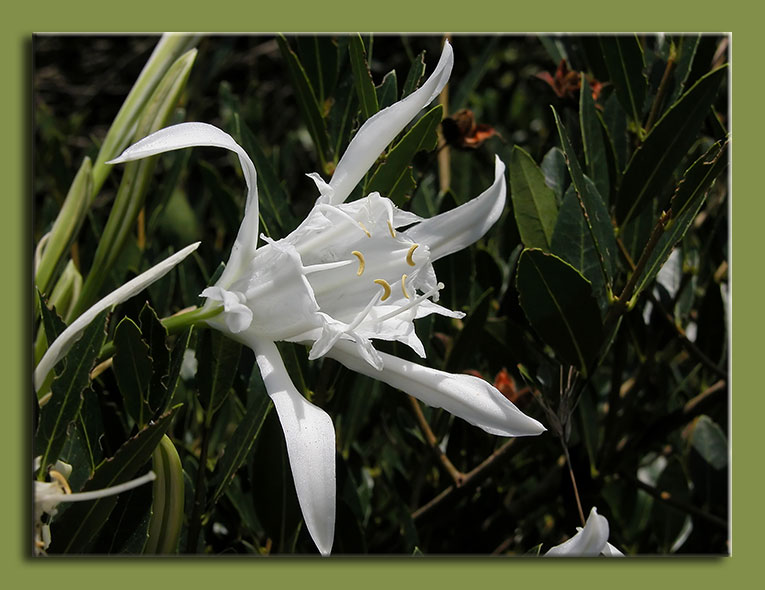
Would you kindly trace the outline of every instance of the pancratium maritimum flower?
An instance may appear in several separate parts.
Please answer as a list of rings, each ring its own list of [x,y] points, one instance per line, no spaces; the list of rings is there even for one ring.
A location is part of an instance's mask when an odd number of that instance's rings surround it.
[[[264,237],[265,244],[257,248],[258,204],[255,167],[246,152],[225,132],[204,123],[186,123],[158,131],[127,149],[114,163],[129,161],[190,146],[218,146],[237,153],[248,188],[244,217],[227,265],[216,284],[202,291],[209,307],[223,305],[224,312],[207,322],[253,349],[268,392],[274,403],[283,428],[298,498],[309,533],[322,554],[329,554],[333,542],[335,514],[335,431],[329,415],[308,401],[295,389],[274,343],[278,340],[310,344],[309,358],[332,357],[348,367],[399,388],[429,405],[443,408],[490,433],[505,436],[537,435],[545,430],[539,422],[526,416],[485,381],[469,375],[454,375],[422,366],[375,350],[371,339],[396,340],[409,346],[423,358],[424,347],[415,333],[413,320],[434,313],[456,318],[464,315],[435,304],[443,284],[438,282],[431,263],[478,240],[499,218],[505,202],[504,164],[496,159],[494,183],[477,198],[449,212],[427,220],[396,208],[391,201],[375,193],[349,203],[344,202],[384,149],[417,114],[437,96],[448,80],[454,60],[448,42],[433,73],[417,91],[368,119],[353,138],[328,183],[311,173],[321,195],[305,220],[289,236],[277,241]]]
[[[59,460],[48,472],[51,481],[34,480],[34,494],[35,538],[34,551],[36,555],[44,555],[51,541],[49,521],[57,512],[58,505],[63,502],[69,502],[90,501],[105,497],[119,494],[137,487],[156,479],[155,473],[150,471],[144,475],[130,481],[104,489],[72,493],[68,482],[68,478],[72,470],[71,465]],[[40,467],[41,456],[34,459],[34,471],[38,471]]]
[[[610,557],[624,556],[621,552],[608,542],[609,532],[609,525],[607,520],[604,516],[597,514],[597,510],[593,506],[584,527],[577,527],[578,532],[574,536],[563,543],[552,548],[544,555],[549,556],[582,557],[603,555]]]

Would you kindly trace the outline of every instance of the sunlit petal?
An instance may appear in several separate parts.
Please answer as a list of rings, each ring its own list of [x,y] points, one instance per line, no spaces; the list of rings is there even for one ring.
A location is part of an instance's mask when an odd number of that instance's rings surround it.
[[[114,291],[89,308],[68,326],[49,347],[41,359],[34,372],[34,380],[35,390],[39,389],[50,371],[69,349],[79,335],[98,314],[107,309],[128,299],[162,277],[191,253],[199,246],[200,242],[196,242],[157,264]]]
[[[609,527],[607,519],[603,516],[598,514],[594,506],[589,515],[584,528],[580,529],[573,537],[563,543],[552,548],[545,554],[548,556],[599,556],[607,545],[609,534]]]
[[[322,555],[328,555],[331,550],[334,536],[336,483],[335,478],[335,433],[331,418],[321,409],[307,401],[295,388],[285,368],[277,348],[273,342],[254,339],[251,343],[255,352],[258,365],[268,393],[274,404],[283,429],[290,463],[298,499],[308,531]]]

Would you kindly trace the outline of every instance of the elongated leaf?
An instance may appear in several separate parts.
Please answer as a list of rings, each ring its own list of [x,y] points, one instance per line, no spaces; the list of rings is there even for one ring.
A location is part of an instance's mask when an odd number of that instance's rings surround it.
[[[553,108],[555,120],[572,181],[576,189],[586,222],[598,252],[605,285],[610,291],[612,284],[614,266],[617,254],[616,242],[609,214],[602,197],[598,192],[592,181],[585,177],[566,131],[557,114]]]
[[[586,165],[588,175],[592,180],[601,196],[607,201],[610,190],[610,186],[605,146],[601,126],[589,84],[585,75],[581,75],[580,108],[580,125]]]
[[[621,180],[621,176],[627,164],[627,117],[615,95],[612,94],[606,101],[604,107],[602,115],[602,121],[608,140],[609,146],[613,154],[614,166],[616,175],[614,188],[618,188]]]
[[[374,173],[365,192],[377,191],[388,197],[398,206],[402,206],[414,187],[414,180],[411,173],[411,162],[416,152],[434,150],[437,144],[437,129],[442,117],[443,110],[441,105],[437,105],[420,118],[417,122],[391,150],[386,157],[385,162],[378,167]]]
[[[379,111],[377,96],[367,62],[366,53],[363,42],[360,35],[356,35],[350,38],[349,48],[352,70],[357,94],[364,121]]]
[[[38,290],[37,292],[41,315],[42,323],[44,331],[48,344],[52,343],[66,328],[66,324],[64,322],[56,312],[55,308],[49,309],[43,296]]]
[[[615,88],[616,94],[623,107],[636,123],[640,123],[647,84],[647,80],[643,71],[645,66],[643,52],[638,39],[632,36],[605,36],[600,38],[600,42],[610,79]]]
[[[565,156],[559,148],[553,147],[545,155],[540,166],[544,174],[545,184],[553,190],[559,205],[561,205],[568,180],[568,174],[566,165]]]
[[[728,464],[728,444],[724,433],[718,424],[706,415],[701,415],[694,422],[692,426],[691,437],[691,443],[693,447],[704,459],[708,463],[715,469],[722,469]]]
[[[237,472],[245,463],[259,435],[262,426],[273,405],[266,393],[258,370],[253,370],[249,386],[247,411],[231,437],[227,442],[224,453],[217,464],[214,480],[218,483],[208,502],[210,506],[214,505],[225,492]]]
[[[300,112],[304,123],[315,145],[318,155],[323,167],[326,168],[326,162],[331,156],[328,136],[322,110],[317,99],[316,94],[298,57],[292,50],[283,36],[278,36],[277,40],[282,56],[285,61],[290,79],[292,83]]]
[[[497,44],[501,41],[501,36],[489,36],[485,41],[484,48],[481,54],[471,63],[466,75],[462,77],[459,83],[456,87],[451,97],[450,104],[450,109],[452,113],[457,111],[467,106],[468,98],[479,83],[488,70],[489,63],[496,50]]]
[[[689,205],[696,201],[699,194],[706,193],[712,184],[728,164],[727,157],[729,141],[714,143],[706,153],[697,160],[692,165],[686,172],[683,179],[677,187],[670,204],[673,218],[681,216]]]
[[[588,227],[573,185],[567,191],[561,206],[551,243],[551,252],[566,261],[583,274],[585,278],[591,282],[593,292],[596,296],[602,312],[608,307],[608,300],[597,248]]]
[[[685,89],[685,85],[692,68],[694,58],[700,39],[700,34],[694,35],[684,35],[672,40],[676,48],[676,65],[673,73],[673,77],[675,81],[675,86],[667,104],[672,104],[682,93]]]
[[[520,304],[532,326],[544,341],[553,348],[560,360],[575,366],[584,375],[588,374],[591,363],[596,357],[602,342],[602,327],[598,305],[592,293],[591,284],[572,266],[558,257],[535,249],[524,249],[519,260],[516,281]]]
[[[168,410],[170,405],[173,404],[173,398],[175,394],[183,363],[184,354],[189,345],[193,331],[193,326],[191,326],[181,333],[177,338],[171,352],[168,373],[166,381],[166,393],[167,397],[166,406],[161,410],[164,412]]]
[[[209,414],[214,413],[225,400],[233,383],[241,352],[241,345],[213,330],[205,330],[200,336],[197,353],[198,365],[197,382],[199,390],[199,401]]]
[[[41,474],[46,474],[47,466],[54,463],[58,459],[71,424],[75,421],[82,403],[82,396],[89,388],[89,374],[95,363],[98,354],[106,338],[105,327],[108,310],[104,310],[93,320],[67,354],[56,366],[54,370],[56,375],[51,385],[51,396],[49,402],[42,407],[36,437],[36,454],[41,455]]]
[[[151,364],[151,376],[148,393],[146,400],[150,411],[153,415],[165,405],[168,395],[165,381],[167,377],[170,354],[166,344],[167,331],[150,305],[146,303],[140,312],[139,319],[142,338],[147,345]]]
[[[509,164],[509,172],[514,215],[523,244],[528,248],[538,248],[549,251],[552,237],[558,213],[558,208],[553,190],[546,185],[544,174],[528,153],[516,145],[512,152]]]
[[[98,490],[118,485],[133,479],[139,469],[145,465],[169,427],[177,407],[141,430],[118,449],[113,458],[104,461],[96,469],[93,476],[85,485],[81,491]],[[118,496],[108,496],[88,502],[79,502],[71,505],[61,517],[53,520],[51,551],[57,553],[76,553],[82,551],[104,525],[117,502]]]
[[[324,35],[300,35],[295,38],[297,49],[309,80],[316,93],[316,98],[320,105],[330,96],[337,78],[337,71],[338,52],[332,38]]]
[[[184,518],[184,478],[182,465],[177,451],[168,436],[164,435],[152,455],[152,464],[156,477],[153,483],[153,492],[152,513],[148,530],[148,537],[143,548],[143,553],[150,554],[171,554],[177,552],[179,538]]]
[[[626,169],[616,201],[616,218],[618,223],[622,225],[643,209],[651,199],[665,196],[664,192],[671,181],[675,170],[696,140],[697,134],[708,113],[728,69],[724,66],[704,76],[668,110],[654,126],[642,144],[635,152]]]
[[[424,60],[425,52],[423,51],[414,58],[411,65],[402,89],[402,98],[403,98],[415,91],[418,88],[426,69],[425,61]]]
[[[379,108],[379,109],[383,109],[391,105],[398,100],[398,90],[397,79],[395,70],[391,70],[384,77],[380,85],[376,88],[376,92]]]
[[[149,347],[142,339],[140,329],[131,319],[126,317],[119,323],[115,332],[114,342],[116,351],[113,362],[113,369],[127,412],[140,427],[144,426],[152,415],[148,405],[149,386],[152,370],[152,364],[149,355]]]

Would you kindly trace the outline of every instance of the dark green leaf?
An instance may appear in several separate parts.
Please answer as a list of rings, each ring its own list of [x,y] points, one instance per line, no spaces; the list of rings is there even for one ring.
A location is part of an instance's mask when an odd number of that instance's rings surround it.
[[[214,479],[217,483],[209,501],[210,506],[214,505],[226,490],[231,481],[250,455],[251,450],[260,433],[262,425],[273,405],[265,391],[259,371],[253,369],[248,390],[248,407],[244,416],[227,442],[223,456],[218,462]]]
[[[326,162],[331,156],[329,145],[329,140],[322,111],[313,88],[299,59],[289,46],[284,36],[278,36],[277,41],[286,64],[288,73],[294,89],[297,102],[304,122],[315,145],[322,167],[326,167]]]
[[[597,297],[601,310],[605,310],[609,304],[597,249],[585,220],[575,189],[572,184],[567,191],[558,215],[557,221],[551,242],[551,252],[566,261],[583,274],[585,278],[591,282],[593,292]]]
[[[469,355],[479,347],[482,333],[488,316],[494,290],[490,288],[483,293],[478,301],[473,305],[470,313],[464,320],[463,328],[455,339],[453,344],[448,353],[444,363],[444,370],[454,372],[464,367],[465,362]]]
[[[620,181],[621,175],[627,164],[627,118],[615,94],[613,94],[606,99],[602,116],[602,121],[607,135],[610,148],[613,154],[616,177],[616,188]]]
[[[556,112],[553,110],[556,123],[572,181],[576,189],[586,222],[598,252],[605,285],[607,289],[611,289],[614,266],[617,254],[616,242],[609,214],[602,197],[598,192],[594,185],[583,173],[567,133]]]
[[[704,459],[708,463],[715,469],[722,469],[727,465],[729,451],[726,437],[720,426],[715,423],[712,419],[705,415],[701,415],[694,422],[692,426],[691,437],[691,443],[693,447]]]
[[[316,98],[321,105],[333,90],[337,75],[337,67],[338,55],[337,48],[332,38],[324,35],[300,35],[295,37],[298,53],[312,87],[316,92]]]
[[[652,518],[662,551],[669,553],[673,548],[685,525],[688,515],[684,512],[659,500],[655,500],[653,505]],[[683,467],[676,458],[672,457],[658,479],[656,486],[661,493],[667,495],[674,501],[682,503],[691,503],[691,495]]]
[[[363,41],[360,35],[355,35],[350,40],[349,47],[352,71],[363,118],[364,121],[379,111],[379,108],[374,84],[368,67],[364,45]]]
[[[411,65],[402,89],[402,98],[403,98],[415,91],[419,86],[420,81],[424,75],[426,67],[424,59],[425,51],[422,51],[419,55],[414,58]]]
[[[183,363],[184,358],[184,354],[189,344],[193,330],[193,325],[178,336],[172,350],[170,360],[168,373],[166,382],[167,404],[169,407],[173,402],[173,398],[175,394]],[[163,412],[169,408],[164,407]]]
[[[86,484],[82,491],[98,490],[118,485],[133,479],[139,470],[146,464],[170,425],[175,408],[141,430],[135,436],[124,443],[111,459],[106,460],[97,467],[93,476]],[[78,502],[69,507],[64,514],[53,521],[51,551],[59,553],[76,553],[82,551],[101,529],[117,502],[118,496],[109,496],[86,502]]]
[[[131,319],[126,317],[118,325],[114,336],[115,352],[113,363],[113,369],[124,404],[127,412],[140,427],[144,426],[151,417],[151,411],[148,405],[149,386],[152,374],[152,365],[147,344],[143,341],[140,329]]]
[[[637,37],[630,35],[628,36],[605,36],[600,38],[603,54],[612,84],[613,84],[618,98],[626,112],[630,114],[636,124],[640,124],[647,85],[647,81],[643,71],[645,66],[643,52]]]
[[[541,168],[544,175],[545,184],[552,189],[555,194],[558,205],[562,202],[568,179],[568,174],[566,165],[565,156],[559,148],[553,147],[545,155],[541,164]]]
[[[710,107],[715,99],[721,83],[726,74],[727,68],[723,66],[703,77],[667,111],[651,130],[643,143],[634,153],[626,169],[616,200],[616,217],[618,224],[622,225],[643,209],[653,198],[662,197],[677,167],[687,155],[688,151],[696,140],[697,133],[709,113]]]
[[[49,309],[43,295],[37,290],[39,305],[41,312],[41,317],[46,339],[49,345],[66,329],[66,325],[64,322],[56,312],[55,308]]]
[[[516,281],[520,304],[532,326],[544,341],[553,348],[561,361],[576,366],[583,375],[587,375],[591,364],[598,354],[602,339],[602,328],[598,304],[593,296],[590,283],[572,266],[556,256],[534,249],[524,249],[519,260]]]
[[[712,184],[728,164],[727,157],[729,141],[714,143],[706,153],[693,163],[691,167],[686,171],[683,179],[678,185],[671,199],[670,205],[673,219],[681,216],[689,206],[697,200],[699,195],[706,194]]]
[[[391,105],[398,100],[398,92],[397,79],[395,70],[391,70],[384,77],[379,87],[377,87],[376,92],[380,111],[381,110]]]
[[[378,167],[370,180],[365,192],[372,192],[377,191],[391,199],[397,206],[402,206],[414,187],[414,180],[411,174],[411,160],[417,152],[425,150],[434,150],[437,144],[437,129],[442,117],[442,106],[438,105],[423,115],[386,156],[385,162]]]
[[[492,57],[495,53],[497,45],[501,41],[501,36],[490,36],[484,39],[483,50],[479,56],[471,62],[466,74],[462,77],[452,95],[450,101],[450,107],[452,114],[468,105],[468,98],[475,89],[488,70],[489,64]]]
[[[151,377],[147,399],[148,405],[152,413],[156,413],[167,403],[167,388],[165,382],[167,377],[170,354],[166,344],[167,331],[150,305],[146,303],[140,313],[139,317],[142,339],[149,345],[149,355],[151,362]]]
[[[546,185],[544,174],[528,153],[519,147],[515,146],[510,157],[509,170],[513,210],[519,232],[524,245],[529,248],[538,248],[549,251],[558,212],[558,208],[554,192]]]
[[[214,330],[203,330],[200,335],[197,351],[198,368],[197,379],[199,401],[209,415],[215,412],[222,404],[228,395],[234,380],[241,353],[241,345]]]
[[[586,165],[588,175],[592,180],[601,196],[607,199],[610,189],[608,165],[600,120],[592,96],[591,90],[586,76],[582,74],[581,79],[580,104],[580,125]]]
[[[121,494],[112,512],[103,527],[90,545],[90,551],[95,553],[110,554],[136,555],[141,553],[146,539],[152,503],[152,486],[147,484]]]
[[[89,374],[106,339],[105,325],[109,310],[103,310],[89,325],[64,358],[53,368],[56,375],[51,385],[51,398],[41,409],[36,439],[36,454],[41,455],[41,473],[46,473],[48,465],[55,463],[65,442],[70,426],[76,419],[81,406],[83,394],[89,390]]]
[[[682,93],[685,89],[685,85],[692,68],[693,61],[700,38],[699,34],[693,35],[685,35],[672,39],[676,49],[676,65],[673,74],[675,85],[672,94],[670,95],[668,104],[672,104]]]

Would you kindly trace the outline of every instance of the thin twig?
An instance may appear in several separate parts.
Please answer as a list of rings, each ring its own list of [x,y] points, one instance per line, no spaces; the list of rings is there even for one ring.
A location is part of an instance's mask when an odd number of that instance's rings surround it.
[[[651,108],[645,127],[645,132],[648,133],[652,127],[658,115],[659,110],[663,102],[668,86],[669,81],[676,65],[676,59],[673,51],[669,57],[654,101]]]
[[[573,488],[574,493],[578,510],[582,525],[585,526],[585,520],[580,498],[576,481],[571,462],[569,453],[565,442],[561,438],[561,443],[563,448],[566,461]]]
[[[446,455],[439,446],[438,441],[427,421],[417,400],[413,396],[408,396],[416,418],[421,430],[434,453],[454,481],[457,487],[461,486],[466,476],[454,466]]]

